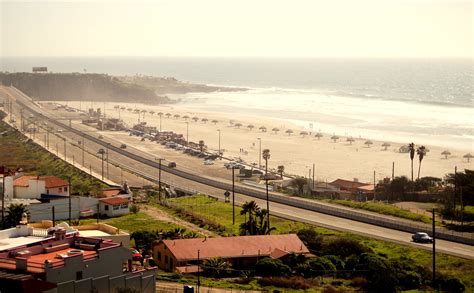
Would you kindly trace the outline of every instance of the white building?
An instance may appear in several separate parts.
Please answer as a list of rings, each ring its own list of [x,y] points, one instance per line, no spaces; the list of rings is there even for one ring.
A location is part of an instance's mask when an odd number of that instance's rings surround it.
[[[22,175],[18,177],[5,177],[5,199],[11,199],[15,198],[24,199],[31,199],[40,198],[42,193],[43,194],[65,196],[69,196],[69,183],[55,176],[32,176]]]
[[[125,198],[115,197],[111,198],[99,199],[99,211],[101,215],[105,215],[109,217],[115,217],[127,214],[129,214],[130,211],[129,200]]]

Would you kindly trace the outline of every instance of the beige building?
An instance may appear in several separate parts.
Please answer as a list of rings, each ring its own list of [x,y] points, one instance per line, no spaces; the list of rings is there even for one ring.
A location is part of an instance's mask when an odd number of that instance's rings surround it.
[[[5,177],[5,195],[6,199],[11,199],[15,198],[22,199],[31,199],[40,198],[42,194],[65,196],[69,196],[69,186],[68,182],[57,177],[53,176],[37,176],[19,175],[21,176]]]

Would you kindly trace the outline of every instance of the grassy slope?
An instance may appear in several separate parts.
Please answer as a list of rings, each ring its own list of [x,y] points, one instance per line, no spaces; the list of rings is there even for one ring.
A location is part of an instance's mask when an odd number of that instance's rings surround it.
[[[4,122],[0,120],[0,132],[8,131],[6,136],[0,136],[0,166],[6,166],[13,169],[21,167],[28,173],[39,175],[53,175],[66,180],[71,176],[72,192],[75,193],[86,194],[91,190],[96,193],[100,188],[108,187],[107,186],[88,174],[74,167],[53,155],[34,143],[27,140],[27,137],[12,128]]]
[[[357,240],[372,248],[375,252],[386,255],[390,258],[397,258],[403,256],[408,257],[418,264],[431,267],[431,252],[411,247],[373,239],[345,232],[340,232],[275,217],[271,217],[271,224],[278,229],[274,233],[284,234],[283,233],[295,232],[300,229],[306,227],[314,228],[317,232],[326,235],[336,235]],[[192,205],[194,214],[218,222],[226,227],[228,233],[238,234],[238,227],[244,220],[243,216],[240,216],[241,207],[236,207],[236,225],[232,226],[232,205],[228,204],[211,199],[205,196],[195,196],[172,199],[169,201],[185,209],[191,209]],[[460,278],[465,284],[467,288],[474,288],[474,261],[438,253],[437,256],[437,270]]]

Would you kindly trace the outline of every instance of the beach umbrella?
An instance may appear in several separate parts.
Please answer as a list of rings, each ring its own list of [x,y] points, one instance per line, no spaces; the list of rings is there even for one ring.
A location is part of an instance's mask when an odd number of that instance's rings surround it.
[[[162,112],[158,112],[157,114],[158,116],[162,116],[164,114]]]
[[[156,112],[152,110],[148,112],[151,114],[152,115]]]
[[[474,156],[472,154],[468,153],[466,154],[462,157],[467,159],[467,162],[470,162],[470,159],[473,158],[474,158]]]
[[[115,105],[114,108],[116,110],[117,110],[121,107],[119,105]]]
[[[134,112],[135,113],[139,113],[141,111],[139,109],[135,109]]]
[[[164,115],[168,118],[170,118],[172,114],[171,113],[167,113]]]
[[[267,130],[268,129],[264,126],[262,126],[258,128],[260,129],[258,130],[261,130],[261,132],[266,132]]]
[[[330,138],[335,141],[333,142],[336,143],[336,142],[339,138],[339,136],[335,135],[334,135]]]
[[[315,137],[319,138],[318,139],[319,141],[322,136],[323,138],[323,134],[321,133],[317,133],[316,132]]]
[[[240,127],[243,125],[240,123],[236,123],[235,126],[236,127],[240,129]]]
[[[370,145],[374,143],[370,140],[368,140],[364,142],[365,146],[366,144],[369,149],[370,147]]]
[[[234,120],[229,120],[229,124],[231,125],[234,125]]]
[[[125,110],[127,108],[123,106],[119,108],[122,110]]]
[[[391,144],[386,142],[385,142],[382,144],[382,147],[384,147],[385,152],[389,146],[390,148]]]
[[[177,119],[181,117],[180,116],[179,114],[175,114],[173,117]]]
[[[279,130],[280,132],[280,129],[275,127],[275,128],[272,129],[272,133],[273,132],[276,134]]]
[[[250,124],[246,127],[250,129],[248,130],[252,130],[254,127],[254,125]]]
[[[215,119],[214,118],[211,122],[215,125],[216,125],[219,121]]]
[[[148,111],[146,110],[141,110],[141,113],[146,113]]]
[[[441,154],[445,156],[445,158],[446,160],[448,156],[452,154],[447,150],[446,150],[441,153]]]
[[[355,140],[354,138],[350,137],[349,137],[346,139],[347,143],[348,141],[351,146],[352,144]]]
[[[206,118],[202,118],[201,121],[205,123],[209,120]]]
[[[300,134],[303,138],[307,135],[308,135],[308,132],[306,131],[301,131]]]
[[[196,116],[195,116],[191,119],[195,122],[196,122],[200,119]]]
[[[186,120],[190,118],[188,115],[184,115],[184,116],[181,117]]]
[[[284,132],[287,133],[289,135],[291,135],[293,132],[293,130],[289,129]]]

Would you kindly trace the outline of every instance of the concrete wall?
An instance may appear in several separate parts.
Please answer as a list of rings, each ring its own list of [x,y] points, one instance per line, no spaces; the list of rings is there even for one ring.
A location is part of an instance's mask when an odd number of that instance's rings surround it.
[[[52,206],[55,206],[55,220],[65,220],[69,218],[69,197],[65,198],[51,200],[49,203],[36,203],[28,205],[28,209],[30,212],[30,222],[38,222],[42,220],[52,220]],[[80,218],[80,211],[89,209],[96,213],[97,211],[97,207],[98,199],[93,198],[81,197],[71,197],[71,216],[74,220]]]
[[[28,187],[22,187],[18,186],[14,187],[14,197],[16,198],[31,199],[40,198],[40,197],[42,193],[46,193],[45,182],[46,181],[31,179],[28,182]]]

